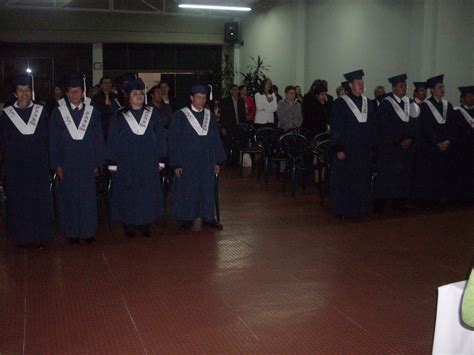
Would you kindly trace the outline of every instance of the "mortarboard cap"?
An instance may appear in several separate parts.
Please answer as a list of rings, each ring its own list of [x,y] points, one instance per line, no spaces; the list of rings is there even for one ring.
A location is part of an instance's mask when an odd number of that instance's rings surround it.
[[[442,83],[443,83],[444,75],[445,74],[442,74],[431,78],[427,80],[427,86],[430,88],[434,88],[437,84]]]
[[[143,90],[145,89],[145,85],[141,78],[135,78],[137,79],[130,80],[123,84],[122,86],[122,90],[123,90],[127,93],[129,93],[134,90]]]
[[[362,79],[364,75],[365,75],[363,70],[361,69],[355,71],[347,73],[343,75],[348,82],[350,82],[354,80],[358,80]]]
[[[395,85],[399,83],[406,82],[407,78],[407,75],[405,74],[401,74],[399,75],[398,75],[388,78],[388,81],[393,85]]]
[[[468,86],[460,87],[458,88],[461,93],[461,96],[464,96],[468,94],[473,94],[474,96],[474,85],[470,86]]]
[[[32,76],[27,74],[20,74],[13,78],[12,83],[14,87],[19,86],[32,86]]]
[[[64,78],[64,85],[66,88],[77,87],[81,87],[85,92],[85,88],[84,81],[85,83],[85,78],[84,74],[80,73],[69,73],[71,74],[67,74]]]
[[[428,86],[427,82],[413,82],[414,85],[416,90],[418,90],[424,88],[426,89]]]

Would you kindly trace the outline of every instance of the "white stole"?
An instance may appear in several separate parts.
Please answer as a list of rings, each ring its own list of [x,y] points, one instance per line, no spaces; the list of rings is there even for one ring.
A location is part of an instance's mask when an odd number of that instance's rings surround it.
[[[34,134],[43,109],[43,105],[34,104],[28,121],[26,124],[16,111],[12,105],[4,109],[4,111],[9,118],[18,130],[24,135],[32,135]]]
[[[472,128],[474,128],[474,117],[470,116],[469,112],[467,112],[467,110],[462,107],[457,107],[456,110],[459,110],[468,123],[471,127]]]
[[[420,112],[419,106],[414,102],[410,104],[410,99],[406,96],[405,96],[400,100],[402,100],[404,104],[404,108],[403,110],[393,97],[389,96],[388,96],[384,99],[391,103],[392,107],[399,117],[403,122],[409,122],[409,121],[410,116],[415,118],[419,116]]]
[[[66,103],[65,98],[62,98],[57,101],[57,102],[59,106],[66,106]],[[91,105],[91,98],[89,97],[85,97],[84,102],[84,104]]]
[[[133,115],[130,111],[124,112],[122,112],[122,114],[126,120],[132,132],[137,135],[144,135],[145,132],[147,128],[153,111],[152,107],[149,108],[144,110],[141,117],[140,122],[138,123]]]
[[[211,117],[210,110],[206,109],[204,109],[204,118],[203,123],[201,128],[201,126],[196,118],[188,107],[185,107],[180,110],[185,114],[188,121],[199,136],[206,136],[208,132],[209,128],[210,120]]]
[[[431,101],[427,100],[425,100],[425,101],[427,105],[430,109],[437,122],[440,124],[446,124],[448,105],[448,101],[443,99],[442,101],[443,109],[443,113],[442,117],[441,115],[437,109],[432,103]]]
[[[87,104],[83,105],[85,106],[83,114],[78,128],[75,124],[68,107],[60,104],[58,108],[65,124],[73,140],[82,140],[84,137],[91,119],[93,111],[93,107]]]
[[[342,98],[346,103],[358,121],[358,122],[363,123],[367,122],[368,108],[368,99],[363,94],[362,97],[362,111],[360,111],[351,98],[347,95],[343,95]]]

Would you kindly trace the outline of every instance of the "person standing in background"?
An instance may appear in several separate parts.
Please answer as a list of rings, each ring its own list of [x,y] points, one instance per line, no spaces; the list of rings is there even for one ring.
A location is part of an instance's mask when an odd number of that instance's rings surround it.
[[[275,94],[272,90],[272,82],[269,78],[262,81],[259,91],[255,95],[255,100],[256,112],[254,125],[256,129],[257,128],[267,126],[275,128],[275,119],[274,114],[277,110],[277,99]]]

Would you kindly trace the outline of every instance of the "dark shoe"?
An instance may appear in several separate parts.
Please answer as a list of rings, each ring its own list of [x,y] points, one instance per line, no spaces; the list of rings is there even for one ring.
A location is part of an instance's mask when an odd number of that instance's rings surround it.
[[[141,231],[141,232],[143,236],[147,238],[151,238],[151,228],[149,227],[146,228]]]
[[[93,237],[89,237],[91,238],[86,239],[88,243],[93,244],[93,243],[97,243],[96,239]]]
[[[124,225],[124,227],[125,233],[127,238],[130,239],[134,238],[136,235],[135,229],[130,225]]]
[[[71,244],[74,245],[80,245],[80,239],[78,238],[71,238]]]
[[[223,225],[219,223],[215,220],[207,222],[204,223],[209,227],[220,231],[223,230]]]
[[[186,231],[191,229],[193,224],[192,222],[186,221],[185,222],[181,222],[179,225],[178,230],[181,231]]]
[[[40,244],[36,247],[40,250],[42,250],[46,249],[46,246],[44,244]]]

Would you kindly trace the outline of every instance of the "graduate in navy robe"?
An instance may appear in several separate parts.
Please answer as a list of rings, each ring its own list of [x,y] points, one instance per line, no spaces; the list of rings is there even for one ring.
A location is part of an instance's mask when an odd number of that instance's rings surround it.
[[[137,74],[132,72],[128,72],[123,74],[116,78],[116,82],[117,82],[119,88],[118,89],[119,91],[117,95],[112,101],[110,106],[110,110],[112,117],[115,115],[118,110],[122,108],[125,104],[126,98],[126,94],[123,90],[123,89],[128,81],[132,81],[138,79],[138,75]]]
[[[51,167],[56,173],[58,180],[58,200],[60,229],[68,237],[72,239],[72,244],[80,243],[80,239],[86,239],[90,242],[95,242],[94,235],[98,225],[96,186],[95,178],[98,172],[98,168],[104,164],[104,141],[100,119],[100,113],[94,108],[83,101],[83,95],[85,91],[82,85],[82,74],[74,74],[67,76],[65,82],[68,100],[54,109],[51,119],[50,136],[50,161]]]
[[[211,226],[221,229],[220,225],[215,222],[216,215],[215,204],[215,175],[220,173],[219,164],[226,160],[226,156],[217,127],[216,118],[213,112],[204,108],[206,103],[208,90],[206,86],[196,85],[191,90],[191,105],[175,112],[171,122],[169,133],[169,153],[170,165],[174,168],[175,176],[173,187],[173,216],[180,224],[182,229],[189,227],[194,220],[201,218]]]
[[[452,173],[452,162],[451,143],[455,142],[456,137],[453,113],[453,107],[447,100],[443,99],[444,93],[443,74],[427,80],[427,83],[431,90],[431,97],[424,102],[420,104],[419,129],[417,141],[415,177],[415,194],[425,208],[430,208],[435,202],[445,202],[453,197]]]
[[[164,167],[167,151],[166,131],[161,126],[158,109],[149,106],[145,106],[144,93],[145,86],[141,78],[128,82],[124,87],[126,98],[125,106],[117,112],[110,126],[107,145],[107,157],[109,168],[112,173],[112,203],[111,208],[113,221],[123,222],[127,237],[132,238],[137,230],[147,237],[151,237],[151,224],[159,217],[163,216],[164,212],[163,199],[160,178],[160,172]]]
[[[474,86],[459,87],[461,94],[461,105],[454,110],[454,119],[456,127],[456,141],[453,147],[454,165],[454,184],[456,187],[456,199],[461,201],[474,202]]]
[[[381,102],[376,114],[377,130],[377,175],[375,185],[375,212],[383,212],[387,200],[392,200],[393,207],[404,210],[406,200],[412,197],[412,189],[414,173],[415,120],[419,116],[420,110],[417,104],[410,100],[407,96],[406,74],[401,74],[388,79],[392,86],[392,91]]]
[[[21,245],[35,244],[42,248],[44,242],[52,238],[51,217],[51,202],[48,151],[48,121],[47,112],[44,106],[32,102],[32,75],[19,75],[13,81],[15,101],[12,106],[4,108],[0,122],[0,144],[5,160],[5,168],[7,208],[7,226],[9,236]]]
[[[364,217],[368,215],[371,199],[370,187],[372,159],[372,151],[374,143],[375,127],[374,107],[372,102],[362,95],[364,90],[363,71],[359,70],[344,75],[349,82],[349,93],[336,99],[333,105],[330,120],[330,133],[331,149],[333,153],[330,176],[330,203],[332,211],[341,218]]]

